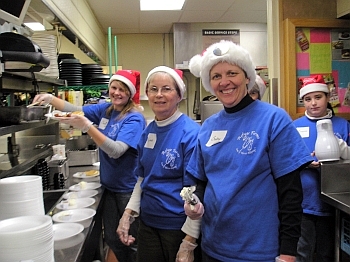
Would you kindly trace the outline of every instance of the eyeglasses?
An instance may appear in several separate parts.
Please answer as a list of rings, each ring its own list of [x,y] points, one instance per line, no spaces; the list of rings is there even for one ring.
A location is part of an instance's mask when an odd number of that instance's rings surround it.
[[[156,87],[152,87],[148,88],[148,93],[153,94],[158,94],[159,90],[161,91],[161,94],[168,94],[172,92],[172,91],[176,89],[173,88],[168,86],[165,86],[160,88]]]

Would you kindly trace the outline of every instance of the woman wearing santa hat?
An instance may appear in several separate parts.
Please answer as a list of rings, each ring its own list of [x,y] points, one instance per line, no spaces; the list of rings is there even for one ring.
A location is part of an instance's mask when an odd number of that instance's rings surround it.
[[[308,261],[312,262],[315,254],[316,261],[334,261],[335,222],[334,213],[334,208],[320,199],[320,174],[319,170],[320,164],[314,155],[314,161],[305,169],[301,171],[301,180],[303,188],[303,200],[302,204],[303,212],[301,227],[301,236],[298,243],[298,252],[297,261]],[[308,83],[300,89],[300,98],[303,101],[305,109],[305,116],[295,120],[294,123],[301,136],[309,149],[310,154],[314,152],[317,135],[316,124],[318,120],[325,119],[331,119],[334,133],[338,137],[343,149],[347,149],[350,142],[350,125],[348,121],[340,117],[334,116],[331,109],[327,108],[330,99],[328,86],[324,83],[322,77],[321,80],[315,83]],[[340,157],[350,157],[342,153]]]
[[[266,90],[266,86],[264,80],[258,75],[256,75],[256,78],[254,86],[249,90],[249,94],[254,100],[258,99],[261,100]]]
[[[185,173],[185,168],[192,153],[200,126],[184,114],[179,111],[178,106],[184,95],[186,88],[182,78],[182,71],[163,66],[157,66],[150,71],[145,81],[145,88],[150,107],[155,115],[155,119],[147,127],[143,133],[138,145],[139,157],[137,168],[138,181],[117,230],[121,240],[127,245],[135,241],[135,236],[129,231],[129,227],[135,217],[140,217],[140,223],[138,235],[138,262],[174,262],[180,245],[182,245],[182,255],[188,255],[187,259],[180,261],[188,262],[193,261],[193,251],[196,246],[194,242],[198,236],[187,236],[181,229],[186,220],[186,215],[183,208],[183,203],[180,193],[183,187],[193,184],[193,181],[188,179]],[[198,227],[193,233],[199,234]]]
[[[140,87],[140,72],[132,70],[119,70],[110,78],[108,92],[111,102],[84,106],[75,106],[50,94],[40,94],[35,97],[33,101],[42,104],[51,104],[57,109],[65,112],[82,111],[85,116],[72,114],[70,117],[65,117],[59,118],[60,121],[81,130],[89,135],[99,148],[100,168],[100,182],[104,188],[104,199],[102,212],[104,228],[104,237],[106,242],[109,247],[115,254],[119,262],[124,262],[135,261],[136,257],[136,244],[128,247],[122,244],[116,234],[119,219],[120,219],[129,200],[135,184],[137,180],[137,176],[134,171],[137,157],[137,144],[146,125],[146,121],[138,108]],[[138,223],[134,223],[130,230],[133,232],[137,232]]]
[[[192,74],[201,78],[204,88],[219,99],[224,104],[224,109],[205,120],[200,130],[195,148],[186,170],[190,174],[197,179],[197,188],[195,192],[199,199],[195,205],[185,204],[186,214],[193,219],[201,218],[202,247],[202,261],[252,261],[273,262],[278,255],[282,261],[294,262],[297,251],[297,244],[300,233],[302,191],[299,174],[300,170],[310,163],[312,159],[307,149],[286,112],[276,106],[251,98],[248,93],[255,83],[256,76],[255,67],[247,50],[229,41],[221,41],[208,47],[202,55],[196,55],[190,60],[189,67]]]

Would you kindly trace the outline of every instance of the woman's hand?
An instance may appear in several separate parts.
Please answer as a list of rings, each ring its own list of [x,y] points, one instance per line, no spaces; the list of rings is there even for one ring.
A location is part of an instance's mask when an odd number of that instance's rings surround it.
[[[317,161],[313,161],[313,162],[309,164],[308,168],[315,168],[313,169],[318,168],[320,167],[320,163]]]
[[[118,235],[120,240],[123,244],[128,246],[134,243],[135,239],[136,238],[130,235],[129,234],[130,225],[134,222],[135,218],[129,213],[128,212],[124,212],[122,218],[120,219],[118,227],[116,232],[117,232]]]
[[[52,94],[48,94],[46,93],[44,94],[39,94],[35,96],[32,103],[36,103],[36,102],[40,105],[46,104],[50,104],[52,101],[54,97]]]
[[[81,115],[72,114],[70,117],[60,117],[58,118],[60,122],[67,124],[68,124],[73,127],[79,129],[84,133],[86,133],[90,128],[93,123],[85,117]]]
[[[277,257],[275,261],[278,262],[294,262],[296,261],[296,257],[295,256],[285,255],[281,254],[279,257]]]
[[[308,168],[315,168],[313,169],[318,168],[320,167],[320,165],[319,161],[313,161],[313,162],[309,164]],[[311,154],[312,158],[313,157],[315,156],[315,152],[314,150]]]
[[[201,218],[203,215],[205,210],[203,205],[199,199],[195,194],[193,194],[193,198],[195,199],[196,204],[194,205],[191,204],[186,201],[185,201],[184,205],[184,209],[187,216],[193,220],[197,220]]]
[[[197,244],[195,243],[193,243],[185,239],[183,239],[178,251],[176,258],[176,262],[193,262],[194,260],[194,250],[197,246]]]

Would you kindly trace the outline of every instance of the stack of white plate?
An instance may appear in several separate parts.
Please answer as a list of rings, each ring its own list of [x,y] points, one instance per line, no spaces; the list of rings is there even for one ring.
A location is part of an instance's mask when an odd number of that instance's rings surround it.
[[[0,179],[0,220],[21,216],[32,215],[44,215],[45,213],[43,198],[42,180],[41,176],[29,175],[25,175],[21,176],[17,176]]]
[[[0,261],[3,262],[25,261],[44,262],[54,262],[54,250],[53,229],[52,220],[50,216],[41,215],[43,216],[25,216],[7,219],[0,221]]]
[[[59,72],[57,60],[58,56],[57,55],[57,40],[56,36],[47,33],[41,32],[42,33],[35,32],[31,37],[33,42],[34,42],[41,48],[42,52],[46,57],[50,59],[50,64],[48,67],[41,70],[40,73],[49,76],[57,78],[59,76]]]

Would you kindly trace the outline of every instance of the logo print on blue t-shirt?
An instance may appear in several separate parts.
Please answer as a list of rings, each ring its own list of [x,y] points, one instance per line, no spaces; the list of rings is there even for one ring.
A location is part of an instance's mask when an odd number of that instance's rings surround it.
[[[250,131],[252,132],[246,132],[241,134],[241,135],[236,139],[240,141],[240,139],[243,143],[241,148],[236,148],[236,151],[240,154],[245,155],[254,153],[256,151],[256,147],[253,146],[255,138],[256,139],[260,139],[259,135],[254,131]]]
[[[173,169],[177,168],[176,162],[176,158],[177,158],[180,156],[176,149],[164,149],[166,150],[162,151],[162,155],[165,156],[165,164],[163,160],[161,163],[161,164],[164,169]]]
[[[108,133],[107,134],[108,137],[110,138],[114,138],[116,135],[119,129],[119,123],[114,123],[116,124],[112,124],[110,127],[110,129]]]

